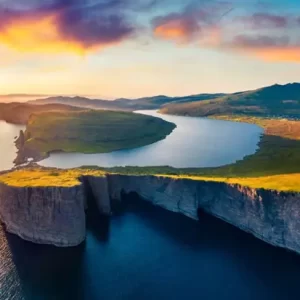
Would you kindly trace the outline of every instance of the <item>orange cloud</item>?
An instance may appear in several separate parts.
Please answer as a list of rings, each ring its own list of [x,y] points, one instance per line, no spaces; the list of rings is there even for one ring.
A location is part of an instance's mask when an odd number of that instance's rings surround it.
[[[154,34],[158,37],[164,39],[175,40],[179,42],[183,42],[189,39],[189,37],[191,34],[189,27],[179,20],[174,19],[166,23],[157,26],[154,30]]]
[[[40,52],[50,53],[73,52],[79,54],[84,53],[84,48],[79,43],[72,41],[67,41],[63,39],[56,24],[57,24],[57,17],[54,15],[44,15],[42,16],[20,18],[2,28],[0,32],[0,37],[1,43],[12,49],[23,52],[36,53],[34,52],[42,53]]]
[[[266,61],[275,61],[296,62],[300,62],[300,46],[298,47],[294,46],[296,47],[284,48],[272,48],[258,49],[254,49],[251,51],[246,51],[245,53],[253,55]]]
[[[113,10],[115,7],[113,2],[89,5],[79,0],[66,1],[64,0],[53,0],[51,4],[41,3],[35,3],[35,6],[25,10],[12,5],[0,3],[0,46],[5,46],[20,52],[33,53],[45,53],[49,54],[64,53],[69,53],[84,54],[85,52],[94,51],[109,46],[117,44],[128,38],[135,32],[136,28],[127,22],[127,17],[119,9]]]
[[[300,44],[296,43],[290,40],[289,36],[279,36],[257,35],[238,35],[231,41],[224,46],[227,47],[231,50],[240,52],[247,55],[251,55],[267,61],[281,61],[300,62]]]
[[[0,32],[0,40],[1,44],[18,51],[27,53],[44,53],[51,54],[72,53],[82,55],[89,51],[93,51],[103,47],[106,45],[100,43],[87,46],[79,40],[73,39],[67,39],[62,33],[58,25],[58,14],[49,14],[47,15],[43,15],[20,18],[2,28]]]

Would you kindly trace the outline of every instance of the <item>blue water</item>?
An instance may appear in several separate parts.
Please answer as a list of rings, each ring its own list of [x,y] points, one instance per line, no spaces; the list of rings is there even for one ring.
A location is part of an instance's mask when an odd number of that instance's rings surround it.
[[[149,299],[196,299],[217,300],[221,299],[266,300],[270,299],[287,300],[299,299],[300,256],[268,245],[221,221],[205,215],[197,222],[186,217],[153,206],[141,200],[137,202],[132,201],[120,215],[112,217],[110,221],[99,218],[91,219],[86,243],[80,247],[69,249],[63,249],[31,244],[11,235],[6,236],[0,231],[1,246],[0,251],[0,299],[14,300],[25,299],[29,300],[72,299],[94,300],[99,299],[126,299],[130,300]]]
[[[95,165],[104,167],[125,166],[164,166],[166,165],[180,168],[197,167],[214,167],[229,164],[241,159],[248,155],[255,153],[263,129],[253,124],[238,123],[202,118],[197,118],[163,115],[153,111],[140,111],[139,113],[155,116],[176,124],[177,128],[165,139],[151,145],[134,149],[118,151],[110,153],[100,154],[64,153],[53,153],[49,158],[39,163],[44,166],[51,167],[69,168],[78,167],[85,165]]]

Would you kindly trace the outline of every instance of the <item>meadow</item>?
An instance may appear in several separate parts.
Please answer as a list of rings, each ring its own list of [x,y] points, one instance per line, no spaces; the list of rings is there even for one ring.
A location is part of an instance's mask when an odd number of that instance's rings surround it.
[[[99,153],[110,152],[123,149],[134,148],[144,146],[158,141],[170,134],[175,127],[175,125],[158,118],[126,112],[89,110],[77,112],[55,112],[35,114],[31,115],[26,128],[24,145],[26,149],[33,149],[45,154],[55,151],[91,153]]]

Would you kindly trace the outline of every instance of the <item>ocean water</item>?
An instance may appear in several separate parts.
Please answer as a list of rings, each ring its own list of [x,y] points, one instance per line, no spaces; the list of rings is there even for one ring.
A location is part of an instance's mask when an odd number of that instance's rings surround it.
[[[91,300],[102,299],[126,299],[130,300],[149,299],[203,299],[210,300],[227,299],[248,300],[299,299],[300,256],[271,246],[213,217],[202,214],[198,222],[181,215],[153,206],[131,194],[126,200],[127,204],[123,212],[108,219],[99,217],[95,214],[89,215],[89,221],[87,239],[83,245],[69,249],[62,249],[49,246],[35,245],[0,231],[0,299],[15,300],[24,299],[28,300],[75,299]]]

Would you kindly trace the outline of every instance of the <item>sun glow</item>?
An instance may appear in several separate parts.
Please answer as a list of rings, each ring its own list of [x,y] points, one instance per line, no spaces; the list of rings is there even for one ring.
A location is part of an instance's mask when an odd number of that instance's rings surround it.
[[[0,39],[2,44],[17,51],[27,53],[45,53],[50,54],[73,53],[78,55],[82,55],[87,51],[84,46],[79,41],[67,40],[60,31],[58,26],[57,15],[54,14],[50,15],[45,15],[32,17],[22,17],[18,20],[14,20],[14,22],[7,22],[9,23],[0,30]]]

